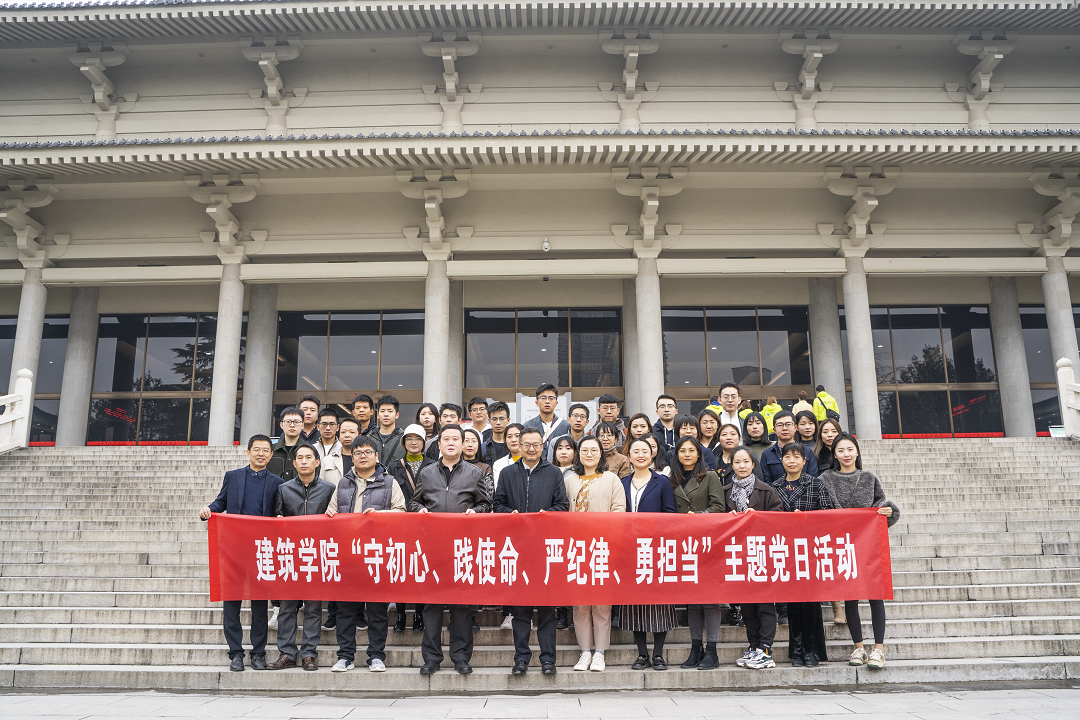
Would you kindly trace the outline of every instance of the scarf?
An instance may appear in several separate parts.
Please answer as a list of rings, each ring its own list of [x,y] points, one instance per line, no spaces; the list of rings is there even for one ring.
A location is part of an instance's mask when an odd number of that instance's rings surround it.
[[[732,498],[735,503],[737,511],[741,513],[746,511],[748,507],[748,500],[754,488],[755,480],[755,476],[752,474],[745,479],[741,479],[735,476],[733,480],[732,493]]]
[[[596,479],[600,477],[600,473],[594,473],[594,474],[581,477],[582,485],[574,501],[574,512],[584,512],[588,510],[589,496],[589,491],[591,483]]]
[[[412,476],[415,477],[420,465],[425,457],[421,454],[413,455],[406,453],[405,460],[409,468]]]

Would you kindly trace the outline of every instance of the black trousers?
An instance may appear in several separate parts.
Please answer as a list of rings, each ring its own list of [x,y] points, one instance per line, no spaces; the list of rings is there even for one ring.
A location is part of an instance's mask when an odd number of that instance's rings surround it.
[[[449,653],[451,661],[455,664],[462,661],[469,662],[473,651],[472,607],[467,605],[446,605],[429,603],[424,606],[422,617],[424,625],[422,644],[422,656],[425,662],[433,661],[441,664],[444,658],[441,640],[443,608],[448,608],[450,613],[449,640]]]
[[[774,641],[777,625],[777,614],[773,603],[742,603],[741,610],[746,629],[748,645],[756,649],[771,648]]]
[[[802,602],[798,603],[788,603],[789,627],[789,646],[801,646],[803,658],[808,657],[812,651],[821,662],[828,661],[824,628],[820,602]]]
[[[556,663],[556,607],[535,607],[538,617],[537,634],[540,650],[540,663]],[[515,648],[515,663],[522,662],[527,664],[531,661],[532,653],[529,644],[533,606],[519,606],[513,608],[512,629]]]
[[[242,601],[223,601],[223,624],[224,632],[229,649],[229,659],[244,655],[243,644],[243,630],[240,618]],[[267,602],[263,600],[252,600],[251,605],[250,639],[252,647],[250,654],[253,657],[257,655],[265,655],[265,649],[268,633],[268,615]]]
[[[875,644],[883,644],[886,630],[886,619],[885,608],[883,600],[869,600]],[[845,601],[845,608],[849,630],[853,643],[863,643],[862,623],[860,615],[858,600]]]
[[[336,631],[338,646],[338,658],[353,662],[355,658],[357,621],[364,613],[365,603],[338,601]],[[368,665],[374,657],[385,662],[386,656],[385,650],[388,627],[388,603],[374,603],[368,602],[366,606],[368,629],[368,645],[367,649]]]

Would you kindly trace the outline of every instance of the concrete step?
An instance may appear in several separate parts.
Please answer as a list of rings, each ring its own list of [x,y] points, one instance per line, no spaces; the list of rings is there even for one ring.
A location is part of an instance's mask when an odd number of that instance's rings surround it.
[[[1001,570],[1055,568],[1080,568],[1080,557],[1072,555],[1008,555],[1003,556],[950,557],[940,558],[892,558],[892,565],[894,572],[955,571],[960,570]]]
[[[910,587],[894,588],[894,599],[901,602],[957,602],[979,600],[1022,600],[1080,598],[1080,584],[1071,584],[1048,583],[1050,584],[1005,585],[970,585],[948,586]]]

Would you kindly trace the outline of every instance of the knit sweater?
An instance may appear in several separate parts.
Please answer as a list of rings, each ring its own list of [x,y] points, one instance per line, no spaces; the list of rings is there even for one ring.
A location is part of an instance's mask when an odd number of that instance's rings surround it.
[[[852,473],[843,473],[832,469],[822,472],[817,478],[826,489],[838,508],[856,508],[889,507],[894,511],[888,519],[888,526],[892,526],[899,520],[900,514],[898,506],[886,497],[883,487],[879,479],[874,473],[859,469]]]

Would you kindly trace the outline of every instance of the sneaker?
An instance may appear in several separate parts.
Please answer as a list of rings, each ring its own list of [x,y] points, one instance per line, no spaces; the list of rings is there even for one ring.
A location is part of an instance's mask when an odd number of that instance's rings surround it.
[[[879,649],[875,648],[870,654],[867,666],[872,669],[882,669],[885,665],[885,657],[883,649]]]
[[[274,606],[272,614],[268,621],[268,628],[276,629],[278,625],[279,607]]]
[[[603,672],[606,668],[605,653],[598,652],[593,654],[592,660],[589,669],[590,671],[599,672]]]
[[[589,651],[583,651],[580,656],[578,661],[574,666],[574,671],[587,671],[590,667],[592,657],[592,653]]]
[[[758,670],[776,667],[775,661],[771,655],[761,650],[756,650],[754,654],[746,663],[747,668]]]
[[[736,664],[741,667],[746,667],[749,660],[754,656],[755,652],[755,648],[748,648],[741,657],[736,660]]]
[[[513,619],[511,615],[507,615],[503,620],[500,626],[501,629],[512,630],[512,619]]]
[[[339,659],[331,668],[331,672],[346,672],[354,669],[354,663],[345,659]]]
[[[371,672],[385,672],[386,668],[385,664],[382,660],[377,658],[372,658],[369,664],[369,668]]]
[[[358,619],[356,629],[359,631],[364,631],[368,630],[368,624],[366,619]]]
[[[866,664],[869,660],[868,656],[864,648],[856,647],[852,653],[848,662],[849,666],[861,666]]]

